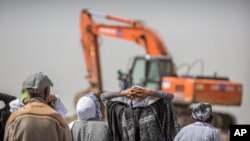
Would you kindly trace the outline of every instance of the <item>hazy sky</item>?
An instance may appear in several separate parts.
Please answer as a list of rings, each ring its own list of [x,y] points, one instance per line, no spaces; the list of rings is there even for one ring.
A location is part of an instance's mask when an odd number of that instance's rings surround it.
[[[70,114],[74,112],[73,105],[73,97],[77,91],[87,88],[88,85],[84,77],[86,73],[80,39],[79,20],[81,9],[88,8],[116,15],[130,18],[143,20],[146,24],[157,31],[166,44],[168,49],[171,53],[177,66],[185,62],[190,63],[197,59],[203,59],[205,63],[205,74],[212,75],[216,72],[220,75],[229,76],[231,80],[243,83],[243,101],[241,107],[232,107],[216,106],[215,109],[224,112],[229,112],[235,114],[239,123],[250,123],[249,101],[250,87],[250,54],[250,1],[246,0],[182,0],[176,1],[162,0],[145,0],[141,1],[129,0],[124,1],[112,0],[91,0],[87,1],[83,0],[68,1],[58,0],[51,1],[29,0],[0,0],[0,91],[20,97],[20,92],[22,81],[29,75],[35,72],[44,72],[50,77],[54,84],[52,92],[60,95],[63,101],[69,109]],[[105,90],[118,90],[116,69],[121,69],[125,70],[128,58],[134,55],[145,53],[143,49],[131,43],[105,37],[101,39],[101,57]],[[200,70],[199,64],[192,72],[194,74],[199,74]],[[180,70],[179,73],[183,74],[186,70]]]

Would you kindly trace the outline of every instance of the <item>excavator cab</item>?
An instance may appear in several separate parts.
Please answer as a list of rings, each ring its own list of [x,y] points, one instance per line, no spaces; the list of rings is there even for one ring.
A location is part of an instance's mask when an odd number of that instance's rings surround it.
[[[153,57],[148,55],[146,56],[136,56],[133,61],[128,73],[128,81],[130,85],[130,86],[135,85],[137,85],[149,88],[154,90],[161,89],[161,82],[163,77],[166,76],[174,76],[174,66],[171,58],[167,57]]]

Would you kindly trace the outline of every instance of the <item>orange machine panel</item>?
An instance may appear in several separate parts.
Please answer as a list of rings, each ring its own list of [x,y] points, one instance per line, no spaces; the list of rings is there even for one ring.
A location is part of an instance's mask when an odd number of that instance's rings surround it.
[[[175,96],[175,98],[173,100],[174,103],[185,104],[189,104],[193,102],[194,98],[194,89],[193,89],[195,81],[194,79],[171,77],[164,77],[162,80],[162,90],[166,92],[170,92],[174,94]]]
[[[197,79],[195,83],[195,88],[194,92],[195,98],[194,97],[195,102],[198,102],[203,101],[208,102],[212,104],[225,105],[239,105],[241,104],[242,92],[242,85],[238,83],[220,80],[201,80]]]
[[[241,104],[242,92],[242,86],[240,83],[225,81],[227,80],[206,79],[185,78],[169,77],[164,77],[162,80],[162,90],[167,92],[171,92],[174,93],[175,97],[173,101],[174,103],[181,104],[189,104],[199,102],[208,102],[212,104],[225,105],[239,105]]]

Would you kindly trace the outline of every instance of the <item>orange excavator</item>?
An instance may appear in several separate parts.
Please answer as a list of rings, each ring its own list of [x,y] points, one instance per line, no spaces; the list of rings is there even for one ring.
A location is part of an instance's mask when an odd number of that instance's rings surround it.
[[[146,56],[136,56],[132,62],[130,67],[127,73],[119,73],[122,74],[126,74],[122,80],[124,88],[134,85],[140,85],[151,89],[174,93],[175,97],[173,101],[181,126],[185,125],[190,121],[186,121],[191,115],[190,109],[187,108],[192,104],[199,102],[208,102],[214,105],[226,105],[235,106],[241,104],[242,92],[242,85],[239,83],[230,81],[228,78],[214,76],[210,77],[206,76],[179,76],[177,73],[176,67],[171,56],[166,47],[158,35],[151,29],[142,24],[140,21],[128,19],[85,9],[81,14],[81,20],[80,24],[81,30],[81,40],[86,64],[86,68],[88,73],[87,78],[90,85],[89,91],[93,91],[99,94],[103,91],[102,84],[101,68],[99,47],[98,38],[101,35],[129,41],[137,44],[146,51]],[[233,116],[222,113],[216,113],[219,118],[215,119],[216,126],[222,128],[228,128],[227,125],[235,122]],[[94,16],[108,19],[117,22],[117,24],[96,24],[93,18]]]

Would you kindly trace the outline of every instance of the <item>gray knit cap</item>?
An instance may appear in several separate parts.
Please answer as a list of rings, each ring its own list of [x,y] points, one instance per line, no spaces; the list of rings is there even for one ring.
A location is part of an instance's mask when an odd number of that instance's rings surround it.
[[[199,104],[195,104],[192,111],[192,117],[197,120],[202,121],[206,121],[213,116],[212,108],[211,104],[207,103],[197,103]]]
[[[42,90],[48,87],[53,86],[53,84],[49,78],[44,74],[40,72],[38,73],[36,73],[31,75],[24,81],[23,86],[24,89],[28,89],[30,88],[36,90]]]

